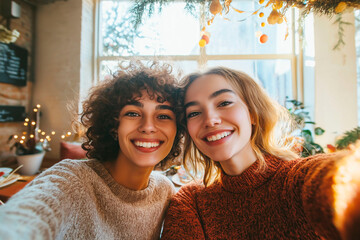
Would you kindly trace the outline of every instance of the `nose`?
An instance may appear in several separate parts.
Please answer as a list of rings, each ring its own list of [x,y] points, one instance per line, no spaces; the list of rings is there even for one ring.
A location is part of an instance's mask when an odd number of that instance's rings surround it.
[[[204,126],[207,127],[213,127],[217,125],[221,124],[221,119],[219,115],[218,115],[216,111],[212,110],[206,110],[204,114],[205,119],[204,120]]]
[[[147,117],[145,116],[142,120],[138,129],[139,132],[147,134],[155,133],[157,130],[156,126],[155,125],[154,121],[151,117]]]

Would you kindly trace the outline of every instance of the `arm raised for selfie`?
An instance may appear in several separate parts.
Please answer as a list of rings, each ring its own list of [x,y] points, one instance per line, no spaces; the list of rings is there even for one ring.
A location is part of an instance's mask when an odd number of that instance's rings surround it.
[[[346,229],[352,227],[349,225],[359,224],[360,204],[358,195],[360,191],[360,149],[358,145],[357,149],[354,147],[350,150],[339,152],[332,154],[320,154],[297,162],[288,173],[287,179],[286,190],[287,198],[294,206],[301,205],[305,214],[311,222],[311,224],[314,228],[322,237],[332,239],[360,239],[360,235],[355,236],[356,232]]]

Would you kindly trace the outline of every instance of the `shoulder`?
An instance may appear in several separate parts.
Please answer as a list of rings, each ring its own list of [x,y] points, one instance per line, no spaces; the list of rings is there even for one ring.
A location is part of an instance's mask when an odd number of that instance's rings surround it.
[[[153,181],[154,185],[157,192],[166,192],[170,195],[176,194],[175,193],[175,188],[171,181],[165,176],[162,174],[155,171],[154,170],[151,174],[150,181]]]
[[[192,182],[180,188],[180,190],[173,196],[172,201],[179,202],[183,202],[187,203],[194,202],[198,194],[206,194],[204,193],[208,190],[202,183],[196,182]]]
[[[304,158],[299,158],[287,161],[282,161],[281,166],[282,169],[286,171],[286,169],[290,171],[306,171],[313,168],[330,168],[336,164],[336,162],[340,157],[339,153],[331,153],[329,154],[320,154],[314,155]]]

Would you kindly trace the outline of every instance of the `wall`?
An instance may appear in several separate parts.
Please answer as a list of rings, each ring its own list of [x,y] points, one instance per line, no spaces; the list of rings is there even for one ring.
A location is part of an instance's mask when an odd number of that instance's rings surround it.
[[[34,64],[32,60],[33,53],[34,33],[33,35],[34,27],[34,23],[35,7],[19,0],[17,2],[21,8],[21,17],[18,19],[12,19],[11,22],[10,29],[16,29],[20,34],[20,35],[15,44],[28,50],[28,81],[26,87],[18,87],[10,84],[0,83],[0,105],[9,105],[24,106],[29,110],[33,81],[33,76],[34,72],[33,68]],[[13,134],[20,134],[24,130],[22,121],[21,123],[0,123],[0,160],[7,158],[9,155],[9,145],[6,144],[8,137]],[[5,20],[2,24],[6,24]],[[1,15],[0,19],[2,19]]]
[[[314,16],[314,23],[315,62],[315,77],[314,92],[315,100],[314,104],[315,114],[315,123],[326,130],[325,135],[315,138],[323,147],[330,143],[334,144],[336,137],[347,131],[357,126],[357,91],[355,33],[354,16],[353,12],[348,12],[343,14],[343,20],[352,24],[344,27],[344,40],[346,44],[339,50],[332,50],[336,43],[338,38],[338,29],[336,24],[333,24],[335,17],[331,19],[325,16]]]
[[[53,4],[40,6],[37,11],[36,18],[37,25],[36,40],[36,81],[33,98],[35,103],[40,103],[43,107],[43,114],[41,128],[48,131],[53,130],[57,133],[51,140],[52,151],[47,153],[46,157],[53,158],[59,158],[59,144],[61,134],[65,133],[71,129],[71,122],[78,107],[79,97],[82,91],[86,91],[92,80],[92,33],[93,20],[92,1],[88,0],[81,1],[77,0],[69,0],[64,2],[60,1]],[[73,107],[69,111],[69,106]]]

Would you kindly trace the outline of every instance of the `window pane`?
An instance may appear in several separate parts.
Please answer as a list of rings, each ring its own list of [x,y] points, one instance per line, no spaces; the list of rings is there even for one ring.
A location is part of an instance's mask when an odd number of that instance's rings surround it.
[[[177,78],[179,80],[186,75],[190,73],[198,71],[198,65],[197,61],[192,61],[188,60],[190,61],[159,61],[161,64],[165,62],[169,64],[173,67],[173,71],[172,72]],[[101,61],[100,66],[100,81],[106,79],[111,78],[113,73],[117,70],[119,65],[119,61]],[[146,65],[149,61],[145,60],[141,62]],[[130,61],[126,60],[128,61],[121,61],[125,64],[126,64]]]
[[[208,61],[208,67],[221,66],[227,67],[241,71],[245,72],[253,78],[264,87],[267,92],[272,98],[276,100],[281,104],[285,106],[286,96],[293,100],[292,92],[291,69],[291,64],[290,60],[219,60],[215,61]]]
[[[200,33],[199,20],[184,10],[185,2],[176,2],[163,6],[160,14],[156,6],[153,14],[150,18],[144,13],[143,24],[135,31],[129,20],[130,16],[127,12],[129,8],[133,5],[133,1],[101,1],[101,14],[100,27],[101,37],[100,41],[102,42],[100,52],[100,56],[123,56],[146,55],[192,55],[199,54],[198,42]]]
[[[360,19],[360,10],[356,10],[354,11],[355,17],[355,40],[356,51],[357,71],[357,89],[358,97],[357,101],[358,107],[358,123],[360,127]]]
[[[247,11],[244,13],[239,13],[231,9],[227,15],[223,16],[230,20],[227,20],[220,16],[216,16],[213,23],[207,27],[207,31],[211,34],[209,43],[206,47],[207,54],[214,55],[239,54],[291,54],[291,43],[292,41],[290,32],[291,22],[291,9],[286,16],[287,23],[271,25],[267,24],[267,19],[272,9],[272,7],[263,8],[257,13],[264,12],[264,17],[260,18],[258,15],[252,15],[252,13],[261,8],[257,1],[244,0],[238,1],[232,1],[231,5],[238,10]],[[259,37],[256,36],[259,31],[264,34],[268,35],[268,41],[262,45],[259,41]],[[287,40],[284,40],[287,30],[288,28],[289,34]],[[266,23],[266,27],[261,27],[262,22]]]

